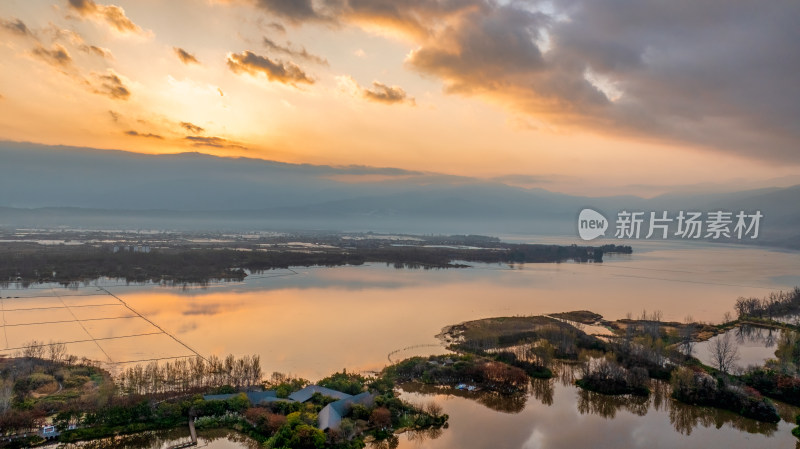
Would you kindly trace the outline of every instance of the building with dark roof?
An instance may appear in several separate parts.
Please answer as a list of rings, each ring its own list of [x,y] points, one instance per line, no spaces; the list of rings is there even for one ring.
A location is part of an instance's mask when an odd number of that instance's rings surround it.
[[[298,402],[302,403],[308,401],[316,393],[338,400],[325,406],[318,415],[318,428],[324,431],[338,428],[343,418],[355,404],[370,406],[374,403],[374,395],[368,392],[364,392],[354,396],[343,392],[316,385],[310,385],[289,395],[288,399],[278,398],[275,390],[271,390],[259,392],[246,392],[245,394],[252,405],[262,405],[277,401]],[[227,400],[242,393],[229,394],[203,395],[204,400]]]
[[[374,395],[368,392],[364,392],[357,395],[335,401],[325,406],[320,412],[318,416],[318,428],[324,431],[338,428],[343,418],[349,412],[353,405],[358,404],[370,407],[374,402]]]
[[[254,391],[244,393],[252,405],[258,405],[278,401],[288,401],[288,399],[278,398],[276,391],[272,390],[258,392]],[[234,393],[231,394],[204,395],[203,398],[208,401],[213,400],[227,400],[242,393]]]
[[[289,399],[298,402],[307,402],[315,393],[319,393],[324,396],[332,397],[338,400],[352,397],[349,394],[328,388],[316,385],[310,385],[289,395]]]

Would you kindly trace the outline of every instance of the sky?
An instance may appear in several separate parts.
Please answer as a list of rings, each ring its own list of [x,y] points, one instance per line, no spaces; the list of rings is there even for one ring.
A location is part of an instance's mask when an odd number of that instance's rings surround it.
[[[800,2],[789,0],[758,2],[739,0],[567,0],[555,1],[425,0],[147,0],[103,2],[92,0],[5,0],[0,3],[0,140],[155,153],[201,152],[221,156],[257,158],[294,163],[388,167],[488,179],[512,185],[583,195],[633,194],[649,196],[670,191],[714,191],[800,184],[800,52]]]

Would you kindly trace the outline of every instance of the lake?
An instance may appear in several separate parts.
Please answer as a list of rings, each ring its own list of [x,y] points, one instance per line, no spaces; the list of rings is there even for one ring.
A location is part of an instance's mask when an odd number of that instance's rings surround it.
[[[709,366],[715,366],[712,349],[715,342],[726,334],[730,334],[732,341],[737,345],[737,359],[734,364],[739,367],[744,368],[753,365],[763,365],[766,360],[775,358],[775,352],[782,331],[755,326],[745,325],[734,328],[695,345],[693,355]]]
[[[642,242],[631,255],[606,255],[604,264],[578,263],[507,265],[471,264],[473,268],[432,270],[397,269],[380,264],[329,268],[319,267],[272,271],[251,275],[242,283],[220,283],[188,288],[132,285],[106,280],[72,289],[47,286],[0,289],[4,334],[0,336],[0,344],[11,352],[31,339],[69,341],[69,352],[122,366],[127,362],[200,354],[259,354],[266,374],[277,371],[315,380],[344,368],[353,371],[379,370],[392,360],[444,351],[436,337],[445,325],[492,316],[529,315],[586,309],[612,320],[661,309],[664,320],[683,321],[687,315],[701,321],[720,322],[739,296],[765,296],[768,292],[800,285],[800,253],[743,246],[680,243]],[[465,442],[504,435],[510,447],[575,447],[563,442],[584,433],[599,435],[596,447],[694,447],[694,437],[687,439],[670,424],[670,409],[649,406],[644,416],[623,409],[613,417],[579,412],[579,392],[572,386],[554,387],[552,407],[531,399],[518,413],[495,412],[469,399],[434,396],[451,416],[451,428],[444,431],[433,447],[488,447]],[[724,424],[722,428],[698,426],[691,435],[713,434],[713,446],[754,447],[744,442],[760,441],[765,437]],[[772,438],[786,434],[781,426]]]
[[[779,424],[762,423],[719,409],[685,405],[669,398],[668,386],[664,382],[652,381],[652,394],[647,398],[628,396],[608,396],[580,389],[573,385],[574,379],[570,369],[560,371],[558,378],[546,380],[534,379],[529,393],[520,397],[509,398],[486,392],[468,392],[415,385],[405,386],[402,398],[412,402],[423,403],[435,400],[449,416],[449,428],[440,432],[402,435],[398,437],[399,449],[423,448],[480,448],[559,449],[582,448],[604,449],[633,448],[678,448],[723,447],[727,449],[788,448],[800,446],[791,432],[797,407],[781,407],[783,419]]]
[[[50,449],[166,449],[178,444],[190,441],[188,426],[184,429],[143,432],[138,434],[117,436],[113,438],[105,438],[96,440],[65,444],[52,444],[43,446]],[[211,449],[257,449],[261,447],[258,442],[235,432],[219,429],[199,430],[197,435],[198,439],[196,447],[201,447]]]

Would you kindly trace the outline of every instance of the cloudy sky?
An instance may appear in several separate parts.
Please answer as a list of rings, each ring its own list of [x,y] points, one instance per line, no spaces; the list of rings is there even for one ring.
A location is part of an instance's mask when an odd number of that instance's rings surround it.
[[[425,0],[112,0],[5,0],[0,3],[0,139],[156,153],[197,152],[310,164],[382,166],[492,179],[514,185],[581,194],[627,193],[649,195],[673,188],[729,188],[800,184],[800,3],[795,0],[748,1],[742,0],[561,0],[557,1]]]

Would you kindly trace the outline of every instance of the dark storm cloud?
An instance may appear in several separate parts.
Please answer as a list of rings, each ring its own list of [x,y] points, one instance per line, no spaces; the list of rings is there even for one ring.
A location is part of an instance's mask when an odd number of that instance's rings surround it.
[[[180,125],[182,127],[186,130],[193,134],[200,134],[204,132],[204,128],[201,127],[193,124],[189,122],[181,122]]]
[[[450,81],[454,87],[469,89],[473,85],[495,88],[511,79],[521,76],[527,76],[544,70],[545,64],[540,51],[534,41],[539,35],[539,29],[548,21],[544,15],[525,11],[519,11],[512,7],[498,7],[488,11],[478,10],[463,14],[460,23],[444,32],[442,38],[423,46],[412,54],[409,60],[411,66],[421,71],[436,74]]]
[[[114,5],[104,5],[95,3],[93,0],[67,0],[68,7],[76,12],[81,16],[103,21],[120,32],[130,32],[139,33],[143,30],[129,19],[121,7]]]
[[[163,139],[163,136],[151,133],[141,133],[134,130],[129,130],[124,133],[125,135],[136,137],[152,138],[159,139]]]
[[[621,130],[689,142],[767,159],[800,162],[797,144],[800,134],[800,83],[796,82],[800,59],[786,52],[800,41],[800,2],[781,0],[758,4],[741,0],[726,2],[723,6],[711,0],[679,0],[666,3],[653,0],[595,1],[571,2],[570,22],[559,22],[552,27],[554,60],[566,67],[575,67],[571,77],[577,78],[577,70],[584,67],[615,81],[622,92],[622,99],[594,112],[608,117],[613,126]],[[571,100],[579,108],[583,102]]]
[[[301,68],[292,62],[279,60],[261,56],[249,51],[245,51],[240,54],[236,54],[232,53],[228,55],[227,64],[231,71],[238,74],[243,72],[253,75],[258,73],[262,73],[271,81],[275,81],[291,85],[295,85],[299,83],[313,84],[314,80],[307,75]]]
[[[407,59],[407,67],[441,79],[449,93],[485,96],[550,123],[667,142],[695,145],[775,162],[800,163],[800,85],[797,81],[800,65],[796,49],[800,36],[800,1],[776,0],[770,2],[697,0],[557,0],[553,2],[474,0],[334,0],[304,1],[254,0],[260,7],[293,23],[324,20],[334,24],[366,23],[395,28],[410,37],[417,47]]]
[[[191,64],[201,64],[196,57],[185,50],[181,48],[177,47],[173,47],[174,51],[178,57],[183,63],[188,65]]]
[[[294,49],[289,46],[284,46],[277,43],[266,37],[263,37],[263,42],[266,48],[276,53],[280,53],[296,57],[322,65],[329,65],[328,61],[324,58],[310,53],[303,47],[299,49]]]
[[[785,1],[758,5],[742,1],[727,2],[724,8],[712,0],[670,2],[627,0],[557,1],[557,13],[567,18],[523,10],[523,4],[497,5],[463,14],[455,26],[448,27],[410,56],[408,63],[413,69],[442,78],[448,91],[491,95],[518,109],[560,124],[584,126],[603,132],[618,133],[698,145],[764,159],[800,162],[796,147],[800,134],[800,84],[795,81],[800,59],[789,57],[785,50],[800,40],[799,28],[791,24],[800,20],[800,3]]]
[[[389,86],[374,80],[372,89],[364,88],[362,89],[362,93],[365,98],[371,101],[389,104],[408,102],[413,104],[415,102],[413,98],[409,98],[404,89],[398,86]]]
[[[130,97],[130,91],[124,84],[117,74],[110,70],[105,73],[93,73],[94,82],[92,85],[94,93],[105,95],[113,99],[126,100]]]
[[[32,50],[32,54],[36,57],[54,66],[63,67],[69,67],[72,63],[72,59],[66,48],[59,44],[54,44],[52,48],[48,49],[37,43],[37,46]]]
[[[33,34],[23,21],[19,19],[15,19],[11,20],[0,18],[0,28],[4,29],[14,34],[21,36],[33,36]]]

